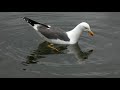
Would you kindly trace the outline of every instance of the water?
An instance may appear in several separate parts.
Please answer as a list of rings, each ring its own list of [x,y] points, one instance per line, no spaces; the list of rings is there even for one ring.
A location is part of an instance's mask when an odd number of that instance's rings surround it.
[[[30,78],[30,77],[34,78],[43,77],[51,78],[62,77],[60,78],[72,77],[76,78],[79,77],[83,78],[83,77],[87,78],[96,77],[100,78],[102,77],[106,78],[115,77],[120,77],[120,57],[119,59],[120,49],[120,32],[119,28],[120,24],[120,17],[119,19],[120,13],[118,12],[0,12],[0,77],[3,78],[7,78],[11,77],[16,78]],[[95,37],[89,37],[87,33],[84,32],[81,37],[78,43],[78,45],[70,46],[62,46],[56,45],[60,52],[58,52],[54,50],[47,47],[47,42],[44,42],[38,35],[38,34],[21,18],[25,16],[28,17],[32,19],[40,22],[49,24],[54,26],[59,27],[66,31],[73,29],[79,23],[84,21],[89,23],[91,27],[91,30],[95,33]]]

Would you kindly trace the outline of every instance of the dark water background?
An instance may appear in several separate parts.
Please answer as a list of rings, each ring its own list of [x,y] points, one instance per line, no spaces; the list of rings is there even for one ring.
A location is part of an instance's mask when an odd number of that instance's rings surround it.
[[[92,77],[99,77],[97,78],[103,77],[107,78],[114,77],[120,77],[120,27],[120,13],[118,12],[0,12],[0,77],[3,78],[3,77],[7,78],[11,77],[16,78],[28,78],[33,77],[31,78],[45,77],[49,78],[53,77],[83,77],[87,78]],[[80,40],[79,41],[78,46],[72,47],[72,48],[71,52],[67,52],[70,47],[65,48],[61,53],[57,53],[53,51],[46,49],[42,39],[38,36],[38,34],[21,18],[25,16],[28,17],[32,19],[40,22],[49,24],[63,29],[66,31],[73,29],[79,23],[84,21],[90,24],[92,30],[95,34],[95,36],[93,37],[89,37],[87,33],[83,33]],[[93,50],[93,52],[89,54],[89,50]],[[22,62],[30,62],[26,64]],[[28,57],[32,55],[35,57]],[[34,60],[31,63],[30,60]]]

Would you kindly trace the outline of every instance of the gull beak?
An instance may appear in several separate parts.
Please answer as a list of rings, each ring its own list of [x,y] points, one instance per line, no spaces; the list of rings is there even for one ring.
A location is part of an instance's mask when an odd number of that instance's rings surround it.
[[[90,36],[94,36],[94,33],[92,31],[88,31],[88,33]]]

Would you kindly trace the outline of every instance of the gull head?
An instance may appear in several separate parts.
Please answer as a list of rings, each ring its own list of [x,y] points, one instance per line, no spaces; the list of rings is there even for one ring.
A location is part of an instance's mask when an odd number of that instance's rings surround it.
[[[89,35],[92,36],[95,34],[91,31],[89,24],[85,22],[81,22],[83,23],[80,23],[80,27],[81,26],[83,31],[88,32]]]

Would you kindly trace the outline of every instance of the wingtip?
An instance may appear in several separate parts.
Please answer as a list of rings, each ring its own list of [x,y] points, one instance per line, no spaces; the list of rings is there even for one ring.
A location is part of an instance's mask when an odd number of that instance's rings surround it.
[[[22,19],[26,20],[24,19],[28,17],[22,17]]]

